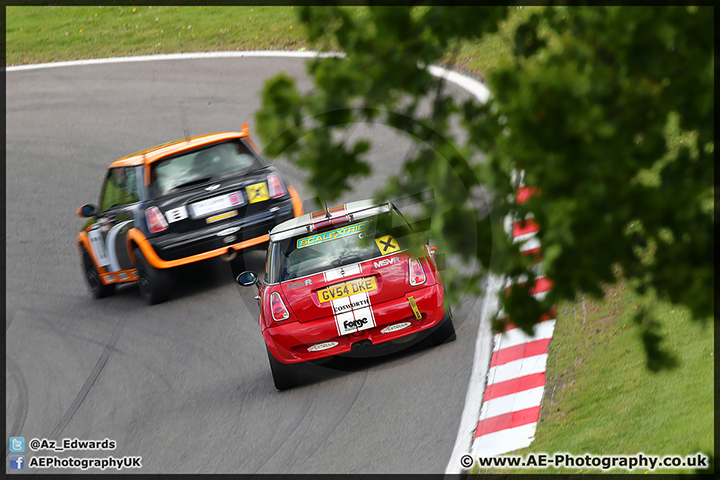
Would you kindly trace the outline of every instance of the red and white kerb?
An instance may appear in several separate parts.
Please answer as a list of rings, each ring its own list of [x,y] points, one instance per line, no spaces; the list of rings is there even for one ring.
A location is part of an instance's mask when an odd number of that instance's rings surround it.
[[[555,326],[555,308],[533,329],[533,335],[529,336],[511,324],[501,333],[495,335],[493,352],[480,414],[472,449],[474,456],[495,456],[529,446],[533,440],[539,418],[541,402],[546,381],[546,368],[549,346]],[[540,227],[530,216],[523,221],[506,220],[506,230],[512,233],[514,243],[524,242],[519,249],[523,254],[536,255],[538,259],[537,268],[541,273],[540,244],[535,236]],[[543,298],[552,287],[552,283],[547,277],[540,275],[530,292],[538,299]],[[531,196],[539,193],[539,189],[521,185],[517,193],[517,204],[525,202]]]

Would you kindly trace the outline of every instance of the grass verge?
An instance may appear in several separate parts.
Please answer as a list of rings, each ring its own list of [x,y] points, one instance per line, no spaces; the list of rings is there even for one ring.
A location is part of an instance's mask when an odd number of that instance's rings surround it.
[[[205,7],[107,6],[92,7],[51,6],[47,7],[6,7],[6,66],[105,57],[169,53],[227,50],[296,50],[307,46],[293,6],[275,7],[260,6],[234,7]]]
[[[515,453],[524,456],[531,452],[630,455],[642,452],[648,455],[690,455],[699,452],[714,453],[714,326],[711,318],[704,323],[692,322],[689,311],[657,300],[652,294],[640,295],[621,282],[606,291],[605,299],[598,301],[583,299],[577,302],[559,305],[555,335],[550,347],[546,390],[535,440],[531,446]],[[664,338],[657,346],[663,356],[658,364],[647,363],[642,339],[660,333]],[[515,470],[511,473],[596,473],[600,471],[578,468],[540,470]],[[654,473],[693,473],[692,469],[658,470]],[[638,314],[644,310],[647,316],[641,322]],[[656,373],[649,368],[660,368]],[[646,473],[645,469],[633,473]]]

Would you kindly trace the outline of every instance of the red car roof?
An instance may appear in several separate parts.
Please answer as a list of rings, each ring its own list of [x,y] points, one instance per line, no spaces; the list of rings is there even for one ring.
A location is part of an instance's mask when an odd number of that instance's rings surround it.
[[[369,217],[382,213],[390,211],[392,207],[389,202],[385,204],[378,204],[372,200],[362,200],[341,205],[329,208],[326,210],[320,210],[300,216],[277,225],[270,233],[270,239],[274,242],[320,229],[328,226]]]

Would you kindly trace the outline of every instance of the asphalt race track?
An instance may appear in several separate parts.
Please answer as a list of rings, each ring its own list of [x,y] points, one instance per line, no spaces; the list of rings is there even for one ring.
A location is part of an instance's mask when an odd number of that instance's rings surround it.
[[[327,379],[284,392],[275,391],[257,318],[253,289],[236,286],[228,263],[212,261],[179,271],[172,300],[152,307],[145,306],[135,285],[120,288],[113,297],[94,301],[83,282],[75,239],[82,222],[74,213],[84,203],[97,203],[106,166],[123,155],[189,135],[237,129],[248,120],[253,125],[264,80],[283,70],[296,78],[304,91],[311,87],[301,58],[226,58],[107,64],[8,72],[6,96],[7,147],[6,236],[6,437],[47,438],[112,439],[118,443],[115,451],[57,453],[61,457],[142,456],[142,469],[131,473],[443,473],[453,450],[471,371],[482,300],[468,299],[454,310],[458,340],[435,348],[416,347],[411,351],[371,362],[349,362],[341,369],[328,369]],[[364,199],[397,168],[411,142],[383,125],[357,125],[350,135],[372,135],[374,176],[360,181],[344,201]],[[300,171],[278,159],[275,163],[313,209]],[[263,252],[253,252],[247,264],[258,272],[264,268]],[[448,84],[449,92],[467,97],[460,89]],[[59,467],[46,472],[73,472]],[[26,449],[28,459],[37,454]]]

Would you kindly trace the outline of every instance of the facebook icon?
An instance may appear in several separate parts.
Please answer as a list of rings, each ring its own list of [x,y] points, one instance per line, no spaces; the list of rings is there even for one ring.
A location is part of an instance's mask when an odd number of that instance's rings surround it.
[[[10,455],[10,469],[13,470],[23,470],[24,468],[24,455]]]

